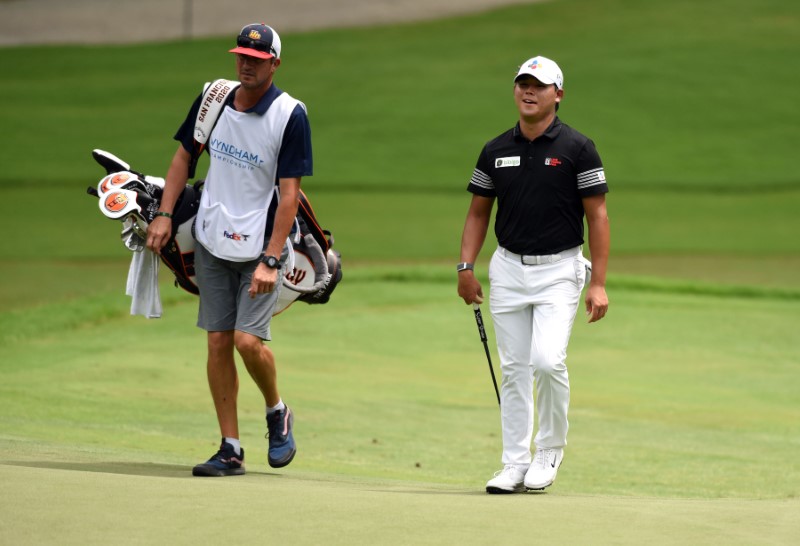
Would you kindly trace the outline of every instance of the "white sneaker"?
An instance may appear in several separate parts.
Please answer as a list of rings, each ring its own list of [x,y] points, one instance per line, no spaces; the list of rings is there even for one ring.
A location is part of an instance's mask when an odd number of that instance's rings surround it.
[[[525,477],[524,467],[520,467],[512,464],[507,464],[503,469],[495,473],[495,477],[488,481],[486,485],[486,489],[487,493],[500,494],[521,492],[525,491],[524,481]]]
[[[534,459],[527,472],[524,479],[524,486],[530,490],[541,490],[551,485],[555,480],[559,468],[563,460],[563,449],[558,448],[556,449],[536,449]]]

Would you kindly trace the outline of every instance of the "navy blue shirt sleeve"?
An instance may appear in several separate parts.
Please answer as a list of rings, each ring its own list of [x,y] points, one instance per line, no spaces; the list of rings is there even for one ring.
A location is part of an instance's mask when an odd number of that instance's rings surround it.
[[[278,158],[277,178],[293,178],[313,175],[313,166],[310,124],[305,110],[299,103],[292,113],[285,129],[280,152]]]

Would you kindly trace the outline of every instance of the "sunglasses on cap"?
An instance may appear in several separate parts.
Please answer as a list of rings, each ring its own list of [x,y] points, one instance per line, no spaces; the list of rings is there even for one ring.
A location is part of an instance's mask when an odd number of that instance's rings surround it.
[[[261,52],[270,54],[274,56],[277,56],[276,52],[272,45],[260,40],[251,39],[248,36],[237,36],[237,46],[239,47],[251,49]]]

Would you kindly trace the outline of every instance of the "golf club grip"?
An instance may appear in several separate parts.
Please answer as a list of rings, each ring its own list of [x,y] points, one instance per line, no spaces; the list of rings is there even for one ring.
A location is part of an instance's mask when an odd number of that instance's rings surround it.
[[[485,343],[488,339],[486,334],[481,312],[478,304],[473,304],[473,308],[476,320],[477,326],[478,327],[481,341]]]

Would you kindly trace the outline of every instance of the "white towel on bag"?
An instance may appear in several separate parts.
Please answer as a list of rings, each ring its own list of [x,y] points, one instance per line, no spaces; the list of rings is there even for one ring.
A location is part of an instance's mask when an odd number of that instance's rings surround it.
[[[141,315],[147,318],[159,318],[163,315],[158,282],[159,256],[148,248],[142,251],[133,253],[128,275],[126,289],[126,295],[132,297],[130,315]]]

